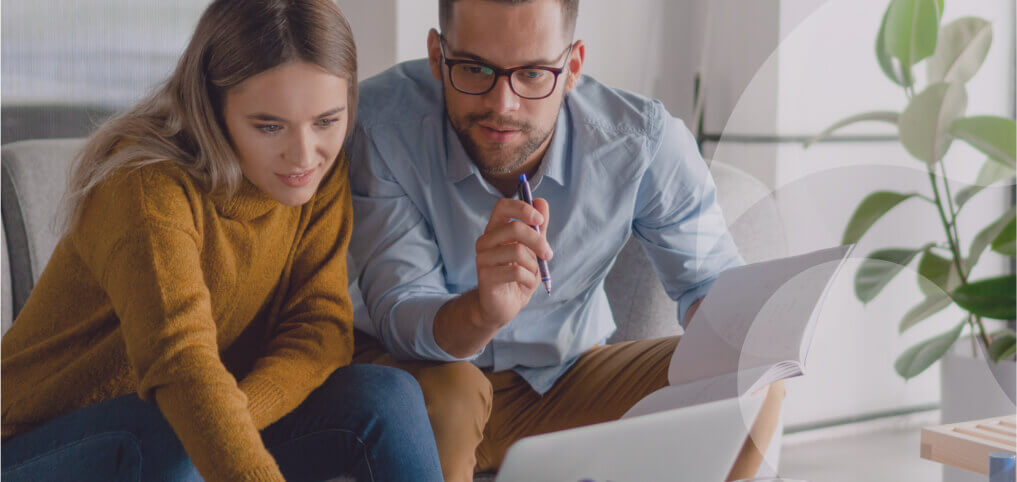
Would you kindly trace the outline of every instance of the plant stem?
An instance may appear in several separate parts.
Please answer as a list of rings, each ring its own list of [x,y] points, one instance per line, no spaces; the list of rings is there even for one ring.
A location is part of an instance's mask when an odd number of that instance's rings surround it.
[[[986,352],[987,354],[991,341],[991,340],[987,334],[984,325],[982,321],[981,316],[977,315],[973,315],[977,326],[979,328],[979,332],[982,339],[985,344]]]
[[[957,212],[954,206],[950,190],[944,162],[939,162],[940,169],[949,211],[951,218],[950,223],[950,227],[952,227],[955,243],[959,246],[961,244],[957,227]],[[962,269],[962,275],[966,276]]]
[[[960,263],[961,256],[952,232],[949,227],[949,222],[944,211],[942,200],[940,195],[935,173],[933,172],[932,167],[927,165],[927,170],[935,199],[935,203],[953,256],[955,264],[961,277],[962,283],[967,284],[966,277]]]
[[[948,206],[951,216],[951,226],[953,230],[955,242],[959,247],[961,244],[957,223],[957,217],[959,209],[955,208],[952,199],[952,195],[950,191],[948,179],[945,169],[945,162],[939,162],[946,196],[948,202]],[[978,331],[984,342],[987,350],[991,341],[987,334],[980,315],[973,315],[975,322],[972,326],[972,331],[977,325]],[[963,275],[965,280],[970,271]],[[967,266],[969,270],[973,268],[972,266]],[[966,263],[962,263],[965,267]]]
[[[976,328],[974,324],[972,314],[971,316],[969,312],[968,318],[968,322],[971,328],[972,334],[971,338],[972,350],[972,355],[977,358],[978,352],[976,345],[976,339],[974,335]]]
[[[953,255],[953,260],[958,270],[963,285],[968,284],[967,279],[961,264],[961,256],[954,236],[949,227],[949,223],[943,208],[943,203],[936,180],[936,176],[931,165],[927,165],[927,170],[934,195],[938,212]],[[985,332],[984,326],[978,316],[976,322],[980,336],[987,350],[989,346],[989,339]]]

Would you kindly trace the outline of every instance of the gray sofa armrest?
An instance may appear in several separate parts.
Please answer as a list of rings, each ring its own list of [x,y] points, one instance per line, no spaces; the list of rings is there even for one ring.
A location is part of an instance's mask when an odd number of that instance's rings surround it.
[[[58,212],[66,187],[71,161],[84,144],[84,139],[53,139],[23,141],[3,145],[0,154],[2,169],[3,196],[0,202],[7,254],[5,274],[10,285],[11,299],[11,318],[15,318],[49,259],[62,234],[58,221]]]
[[[8,259],[8,253],[6,239],[6,229],[2,237],[0,235],[0,264],[2,264],[2,300],[0,300],[2,304],[2,316],[0,316],[0,333],[6,333],[13,321],[13,295],[11,287],[10,270]]]

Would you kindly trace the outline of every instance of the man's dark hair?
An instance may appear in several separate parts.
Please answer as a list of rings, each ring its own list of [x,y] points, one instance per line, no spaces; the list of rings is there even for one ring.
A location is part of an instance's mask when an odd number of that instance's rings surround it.
[[[578,11],[579,0],[557,0],[561,7],[563,16],[564,23],[563,27],[568,40],[572,39],[574,33]],[[439,24],[441,32],[447,32],[452,16],[453,7],[456,0],[439,0]],[[532,2],[533,0],[487,0],[503,4],[516,5],[520,5]]]

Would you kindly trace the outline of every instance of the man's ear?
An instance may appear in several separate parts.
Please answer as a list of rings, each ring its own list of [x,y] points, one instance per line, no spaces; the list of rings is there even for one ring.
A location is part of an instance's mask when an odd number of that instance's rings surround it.
[[[566,69],[568,76],[566,86],[566,92],[571,91],[577,84],[581,74],[582,66],[585,60],[585,45],[582,40],[577,40],[574,44],[567,63]]]
[[[442,62],[441,53],[440,36],[437,30],[432,28],[428,33],[427,41],[428,59],[432,74],[437,80],[442,81]]]

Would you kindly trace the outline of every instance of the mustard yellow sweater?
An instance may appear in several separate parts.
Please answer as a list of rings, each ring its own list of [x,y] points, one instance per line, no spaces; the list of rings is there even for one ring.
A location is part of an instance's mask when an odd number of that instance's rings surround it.
[[[351,305],[347,291],[345,256],[353,220],[346,161],[343,157],[333,167],[310,202],[297,208],[280,205],[246,180],[237,195],[230,198],[207,194],[178,166],[167,161],[120,173],[96,189],[88,200],[80,224],[61,239],[24,308],[2,341],[2,436],[6,438],[83,407],[137,391],[142,399],[155,401],[201,474],[210,481],[283,480],[258,431],[294,409],[337,368],[350,362],[353,348]]]

